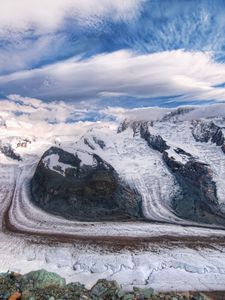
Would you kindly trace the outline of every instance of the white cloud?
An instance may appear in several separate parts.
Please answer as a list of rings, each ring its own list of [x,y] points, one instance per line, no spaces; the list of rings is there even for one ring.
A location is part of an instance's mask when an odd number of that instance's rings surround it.
[[[159,120],[168,113],[172,111],[173,109],[157,107],[136,108],[131,109],[127,109],[119,107],[109,107],[105,109],[104,108],[101,112],[103,118],[110,119],[113,117],[117,122],[121,122],[126,119],[130,120],[143,121],[150,121],[148,120],[154,121]]]
[[[32,68],[39,64],[50,60],[59,59],[65,54],[65,56],[69,54],[79,52],[79,45],[70,45],[71,40],[68,41],[69,33],[81,30],[93,30],[94,27],[100,30],[102,24],[106,21],[117,21],[120,19],[128,21],[134,18],[140,12],[139,7],[141,4],[142,0],[81,0],[48,0],[44,1],[36,0],[0,0],[0,8],[1,12],[0,21],[0,37],[1,41],[0,58],[0,73],[4,74],[20,70],[24,70]],[[65,44],[68,51],[67,54],[65,50]],[[81,44],[81,52],[84,51]]]
[[[85,107],[82,109],[72,104],[68,104],[62,101],[47,103],[41,100],[33,98],[26,97],[22,97],[19,95],[10,95],[5,99],[1,99],[1,105],[0,114],[17,116],[17,119],[21,121],[28,121],[34,123],[40,121],[45,121],[49,123],[55,122],[56,123],[66,123],[68,119],[73,117],[75,113],[76,114],[84,115],[87,113],[87,109]]]
[[[53,31],[62,25],[64,19],[70,17],[75,19],[83,25],[95,22],[99,22],[99,18],[121,19],[130,19],[137,13],[138,7],[142,1],[138,0],[92,0],[46,0],[43,2],[39,0],[21,0],[17,1],[13,0],[0,0],[1,13],[0,24],[0,34],[6,34],[10,32],[22,31],[31,29],[35,29],[40,33]]]
[[[17,95],[11,95],[5,99],[0,100],[2,104],[0,110],[0,118],[5,121],[7,128],[1,126],[1,137],[18,136],[37,137],[51,140],[53,136],[62,136],[73,135],[75,140],[76,136],[84,134],[84,132],[92,127],[95,121],[78,121],[78,119],[87,116],[90,112],[91,108],[83,108],[71,103],[69,104],[62,101],[47,103],[39,99],[24,97]],[[99,109],[100,120],[99,124],[113,124],[116,128],[124,119],[133,120],[137,120],[153,121],[162,119],[167,114],[176,110],[175,108],[166,108],[154,107],[127,109],[119,107],[110,107],[104,110]],[[190,120],[209,117],[225,117],[225,104],[215,104],[208,106],[195,106],[193,110],[189,110],[186,114],[179,115],[179,119],[184,120]],[[68,121],[71,117],[73,121],[69,122]],[[73,116],[79,116],[77,118]]]
[[[71,59],[42,68],[29,71],[18,72],[7,76],[0,76],[0,89],[6,94],[13,92],[34,97],[58,99],[71,99],[75,100],[90,99],[95,99],[112,95],[119,95],[139,97],[143,98],[170,97],[180,95],[177,99],[186,101],[201,100],[206,100],[225,101],[225,87],[214,87],[225,81],[225,65],[215,62],[212,58],[210,54],[201,52],[186,52],[181,50],[144,55],[135,55],[127,51],[118,51],[113,53],[96,56],[85,61],[80,61],[76,58]]]
[[[1,137],[18,136],[32,136],[49,139],[57,135],[75,135],[81,134],[86,131],[93,122],[84,121],[77,121],[88,115],[89,111],[86,107],[81,108],[76,105],[63,102],[55,102],[47,103],[38,99],[26,97],[22,97],[18,95],[10,95],[5,99],[1,99],[0,118],[4,120],[7,128],[1,127]],[[69,122],[70,117],[73,121]]]
[[[62,101],[47,103],[39,99],[24,97],[17,95],[11,95],[4,99],[1,100],[0,119],[4,121],[7,127],[1,127],[1,137],[13,137],[18,136],[44,138],[49,141],[56,136],[73,136],[75,140],[76,137],[82,135],[96,123],[96,121],[77,121],[81,118],[89,115],[91,108],[83,108],[71,103],[66,103]],[[98,110],[100,118],[98,122],[100,126],[104,124],[113,124],[116,129],[124,119],[133,120],[137,120],[153,121],[162,119],[167,114],[176,110],[176,108],[166,108],[154,107],[127,109],[119,107],[111,107],[102,110]],[[190,110],[185,114],[178,115],[180,120],[190,120],[209,117],[225,117],[225,104],[215,104],[208,106],[192,106],[193,110]],[[93,110],[95,114],[97,109]],[[71,118],[71,122],[67,121]]]
[[[0,49],[0,64],[1,68],[0,71],[1,73],[8,72],[12,72],[18,70],[28,69],[29,66],[33,66],[38,63],[41,59],[43,60],[49,57],[54,57],[55,53],[60,51],[62,47],[65,43],[65,37],[59,34],[51,35],[48,34],[39,36],[36,40],[30,39],[23,39],[20,35],[15,35],[10,44]]]
[[[151,107],[139,108],[127,109],[119,107],[110,107],[106,109],[102,110],[102,116],[103,118],[111,120],[112,118],[118,122],[121,122],[126,119],[130,120],[141,121],[155,121],[160,120],[164,117],[172,112],[174,112],[178,109],[183,108],[187,108],[186,113],[181,114],[176,117],[180,120],[195,120],[203,118],[215,118],[219,117],[224,118],[225,116],[225,104],[219,103],[219,104],[195,106],[181,106],[174,108]]]

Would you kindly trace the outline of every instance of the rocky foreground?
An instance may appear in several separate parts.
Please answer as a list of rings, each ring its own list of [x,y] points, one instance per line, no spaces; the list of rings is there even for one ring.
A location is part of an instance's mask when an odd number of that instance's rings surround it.
[[[88,291],[85,286],[79,283],[74,283],[66,284],[65,279],[54,273],[48,272],[44,270],[40,270],[38,271],[34,271],[24,275],[11,272],[0,274],[0,299],[8,300],[37,300],[41,299],[50,300],[64,299],[66,300],[73,299],[86,300],[90,299],[97,300],[115,300],[119,299],[124,300],[164,299],[171,300],[186,300],[190,299],[195,300],[219,300],[225,299],[225,292],[219,292],[199,293],[201,292],[157,293],[152,288],[140,289],[134,287],[132,292],[124,292],[119,285],[114,281],[100,280]]]

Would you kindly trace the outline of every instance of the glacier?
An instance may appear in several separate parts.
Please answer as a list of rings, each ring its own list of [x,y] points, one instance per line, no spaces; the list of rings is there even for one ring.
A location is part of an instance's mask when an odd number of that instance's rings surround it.
[[[114,122],[103,122],[75,125],[70,135],[57,134],[50,137],[21,133],[20,128],[10,127],[6,120],[0,128],[1,145],[9,145],[15,154],[21,156],[20,161],[2,151],[0,155],[0,203],[1,207],[0,218],[0,236],[1,241],[0,256],[0,271],[15,270],[23,273],[44,267],[48,270],[57,272],[70,281],[80,281],[90,287],[98,278],[117,279],[127,290],[134,286],[150,286],[157,290],[218,290],[224,288],[225,265],[224,242],[225,231],[222,221],[225,208],[224,168],[225,156],[223,149],[223,142],[219,145],[214,141],[215,133],[209,130],[211,122],[218,127],[223,138],[225,123],[225,115],[217,117],[197,108],[183,110],[179,109],[164,114],[153,120],[154,109],[139,118],[126,120],[121,124]],[[96,154],[113,167],[118,173],[121,179],[139,192],[142,198],[142,209],[145,220],[124,222],[83,222],[71,220],[45,212],[30,201],[30,183],[44,152],[53,146],[61,148],[69,153],[77,154],[83,165],[93,165],[92,154]],[[164,154],[172,162],[183,168],[190,160],[205,165],[209,170],[210,179],[216,187],[216,205],[215,212],[219,217],[206,222],[184,218],[177,213],[171,200],[182,194],[182,186],[163,158]],[[56,171],[53,167],[60,164],[57,156],[49,155],[45,161],[46,167]],[[153,143],[164,140],[167,146],[164,150],[155,150]],[[203,133],[210,137],[205,143],[196,139],[196,135],[201,137]],[[143,127],[150,132],[149,143],[143,136]],[[196,120],[206,125],[196,131]],[[65,176],[67,165],[63,164],[61,176]]]

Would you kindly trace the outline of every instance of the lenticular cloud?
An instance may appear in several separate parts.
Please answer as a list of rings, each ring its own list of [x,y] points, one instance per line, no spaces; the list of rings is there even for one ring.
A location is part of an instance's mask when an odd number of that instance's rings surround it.
[[[225,90],[223,86],[218,86],[224,81],[225,75],[225,69],[223,64],[214,61],[212,57],[209,53],[195,52],[187,52],[182,50],[161,52],[153,54],[143,55],[138,55],[126,50],[106,54],[98,55],[86,60],[80,60],[77,57],[30,71],[17,72],[10,75],[0,77],[0,86],[5,94],[13,93],[53,100],[72,99],[77,102],[84,100],[91,101],[98,99],[109,98],[114,95],[141,98],[149,98],[170,96],[175,101],[211,100],[220,101],[225,101]]]

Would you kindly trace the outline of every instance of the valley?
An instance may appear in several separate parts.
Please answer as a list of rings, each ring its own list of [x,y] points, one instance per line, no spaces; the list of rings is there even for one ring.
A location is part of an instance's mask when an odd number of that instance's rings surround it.
[[[116,123],[97,123],[88,125],[82,132],[74,124],[74,133],[67,136],[52,135],[51,139],[35,136],[16,136],[8,127],[1,128],[1,144],[4,149],[1,154],[0,178],[1,232],[0,266],[2,271],[12,270],[24,273],[42,267],[60,274],[69,282],[78,280],[90,287],[99,278],[116,279],[126,290],[135,285],[142,287],[148,286],[165,291],[171,290],[222,289],[225,277],[225,253],[224,206],[225,202],[223,182],[225,155],[223,151],[223,118],[199,118],[200,124],[210,124],[199,128],[198,137],[204,135],[206,142],[197,140],[193,133],[192,111],[184,112],[179,110],[171,116],[167,114],[157,121],[127,120],[120,125]],[[55,182],[56,178],[62,178],[59,184],[66,183],[61,189],[70,189],[70,185],[89,186],[88,195],[86,190],[70,190],[66,198],[59,196],[58,209],[51,212],[51,205],[43,208],[39,204],[40,195],[36,193],[37,201],[32,198],[32,180],[39,170],[40,162],[45,170],[45,181],[42,181],[42,198],[53,202],[55,197],[49,198],[48,193],[58,195],[56,191],[60,188]],[[104,184],[109,180],[114,182],[107,201],[116,201],[117,205],[113,219],[109,213],[112,203],[102,207],[97,200],[105,196]],[[71,217],[66,217],[61,210],[75,201],[78,194],[80,199]],[[78,214],[83,200],[85,204],[85,210],[96,209],[94,214]],[[212,122],[218,126],[220,143],[214,142],[215,134]],[[89,174],[98,174],[97,184],[91,183]],[[135,204],[134,199],[141,199],[141,206]],[[124,203],[119,203],[120,196],[124,195]],[[195,186],[192,176],[200,183]],[[196,163],[197,173],[192,171]],[[67,188],[68,177],[70,183]]]

